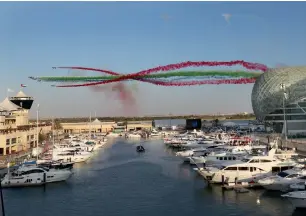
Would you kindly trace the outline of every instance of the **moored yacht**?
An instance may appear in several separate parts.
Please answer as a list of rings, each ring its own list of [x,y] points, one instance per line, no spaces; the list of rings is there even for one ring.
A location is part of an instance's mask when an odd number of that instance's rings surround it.
[[[290,189],[290,185],[295,184],[305,183],[306,179],[306,170],[304,169],[290,169],[281,172],[274,176],[272,176],[259,180],[258,183],[263,187],[268,190],[286,191]]]
[[[9,172],[6,174],[1,182],[2,187],[16,187],[37,186],[42,185],[48,183],[56,182],[65,181],[72,175],[72,171],[66,169],[62,170],[62,169],[59,170],[43,168],[30,166],[22,166],[24,167],[19,167],[16,171],[12,172]]]
[[[297,164],[293,161],[281,161],[274,158],[275,149],[271,149],[268,156],[250,156],[246,157],[239,161],[236,161],[236,163],[224,163],[219,166],[215,166],[202,168],[198,167],[197,172],[200,174],[206,179],[212,183],[239,182],[248,182],[252,183],[256,182],[260,179],[273,175],[273,173],[278,172],[289,169],[291,169]]]
[[[286,194],[280,195],[284,198],[288,199],[295,208],[306,208],[306,191],[292,191],[294,192],[290,192]]]
[[[72,162],[76,163],[83,162],[89,159],[92,155],[92,153],[90,152],[85,152],[74,150],[66,150],[68,151],[54,152],[53,153],[53,160],[57,161],[60,160],[67,162]]]

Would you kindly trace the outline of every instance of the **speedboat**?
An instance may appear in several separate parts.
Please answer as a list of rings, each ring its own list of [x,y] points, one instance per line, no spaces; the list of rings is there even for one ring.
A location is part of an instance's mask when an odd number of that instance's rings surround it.
[[[280,195],[284,198],[288,199],[295,208],[306,208],[306,191],[292,191],[294,192],[290,192],[286,194]]]
[[[136,147],[136,151],[139,152],[144,152],[145,150],[143,146],[141,145],[140,145]]]
[[[289,190],[290,189],[290,185],[295,184],[304,183],[306,180],[306,170],[289,169],[281,172],[274,176],[272,176],[259,180],[258,183],[263,187],[268,190],[285,191]]]

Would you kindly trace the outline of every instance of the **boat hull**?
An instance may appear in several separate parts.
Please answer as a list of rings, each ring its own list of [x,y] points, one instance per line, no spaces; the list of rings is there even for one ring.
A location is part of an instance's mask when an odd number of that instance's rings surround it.
[[[304,208],[302,209],[306,208],[306,198],[297,198],[289,197],[287,198],[289,202],[293,205],[294,208]]]

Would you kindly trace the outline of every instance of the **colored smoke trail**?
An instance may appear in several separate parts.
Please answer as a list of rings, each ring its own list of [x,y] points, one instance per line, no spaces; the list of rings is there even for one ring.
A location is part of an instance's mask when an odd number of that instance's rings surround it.
[[[238,60],[239,61],[225,61],[221,62],[213,61],[202,61],[194,62],[190,61],[160,66],[130,74],[121,74],[113,71],[94,68],[82,67],[56,67],[59,69],[67,69],[71,71],[90,71],[103,73],[107,75],[94,77],[86,76],[52,77],[29,77],[32,79],[45,82],[56,82],[67,83],[64,85],[58,85],[55,87],[89,87],[93,92],[116,93],[118,98],[123,104],[125,111],[136,110],[136,100],[131,89],[127,88],[124,81],[134,80],[161,86],[182,86],[203,85],[212,84],[216,85],[223,84],[243,84],[254,83],[260,74],[260,73],[254,71],[266,72],[268,69],[265,65]],[[242,71],[174,71],[189,67],[202,67],[207,66],[211,67],[222,66],[235,66],[239,65],[249,70],[253,70],[252,72]],[[70,82],[79,84],[66,84]],[[191,78],[197,80],[190,80]]]
[[[109,99],[118,101],[121,105],[124,115],[136,115],[138,114],[137,109],[138,109],[137,102],[135,95],[135,88],[134,88],[128,85],[130,84],[119,82],[121,83],[114,83],[107,85],[105,85],[89,86],[88,89],[93,92],[98,93],[98,97],[101,97],[101,93],[103,93],[103,95]],[[74,83],[73,78],[78,77],[83,77],[87,75],[86,71],[82,70],[69,70],[68,73],[68,79],[65,83]]]
[[[74,69],[94,71],[106,73],[112,75],[119,75],[119,77],[114,79],[82,84],[66,85],[60,85],[56,87],[78,87],[99,85],[131,79],[135,79],[140,81],[149,83],[157,85],[168,86],[189,86],[193,85],[216,84],[241,84],[250,83],[254,82],[254,78],[249,78],[241,79],[240,82],[236,82],[220,80],[219,82],[198,82],[192,81],[188,83],[184,82],[179,82],[170,84],[170,83],[142,78],[143,76],[162,71],[167,71],[176,70],[188,67],[200,67],[207,66],[211,67],[218,66],[231,66],[240,65],[247,69],[252,70],[259,70],[264,72],[268,70],[267,66],[257,63],[253,63],[240,60],[236,60],[238,61],[220,62],[214,61],[210,62],[206,61],[193,62],[191,61],[183,62],[175,64],[171,64],[164,66],[160,66],[153,68],[141,71],[137,73],[123,75],[112,71],[93,68],[79,67],[57,67],[59,68]]]
[[[162,78],[171,78],[175,77],[192,78],[201,77],[224,78],[253,78],[258,76],[262,73],[255,72],[235,71],[180,71],[176,72],[171,72],[156,74],[151,74],[142,76],[142,78],[150,79],[155,78],[155,79]],[[64,77],[42,77],[38,78],[42,81],[55,82],[94,82],[106,80],[110,80],[120,78],[119,74],[113,76],[86,76]]]
[[[93,86],[129,80],[135,80],[162,86],[189,86],[194,85],[217,84],[246,84],[255,82],[258,73],[250,73],[242,71],[231,72],[221,71],[209,71],[205,72],[201,71],[186,71],[174,72],[172,71],[188,67],[197,67],[208,66],[212,67],[217,66],[231,66],[240,65],[249,70],[259,70],[263,72],[267,71],[268,69],[265,65],[257,63],[252,63],[239,60],[238,61],[220,62],[213,61],[213,62],[202,61],[198,62],[194,62],[188,61],[175,64],[170,64],[165,66],[161,66],[145,70],[135,73],[124,75],[108,70],[104,70],[95,68],[79,67],[57,67],[63,69],[91,71],[105,73],[113,76],[87,77],[75,77],[71,78],[63,77],[44,77],[32,78],[40,81],[77,82],[88,82],[90,83],[66,85],[59,85],[56,87],[76,87]],[[184,81],[179,81],[173,82],[173,80],[160,80],[160,78],[165,78],[180,77],[178,76],[193,77],[218,77],[223,76],[223,78],[216,80],[206,80]],[[153,74],[158,72],[167,72],[169,73]],[[238,79],[228,79],[234,77]]]

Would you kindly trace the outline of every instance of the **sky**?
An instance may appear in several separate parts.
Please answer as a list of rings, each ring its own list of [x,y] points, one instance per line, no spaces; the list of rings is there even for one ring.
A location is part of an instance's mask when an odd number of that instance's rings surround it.
[[[0,81],[0,97],[5,99],[8,87],[17,93],[22,83],[29,86],[22,90],[28,95],[33,96],[35,100],[31,113],[35,115],[36,105],[40,104],[40,116],[71,117],[95,115],[101,116],[148,115],[185,114],[200,114],[252,112],[251,95],[253,84],[241,85],[210,85],[187,87],[163,87],[134,82],[127,87],[132,93],[133,101],[126,105],[126,101],[119,100],[118,94],[114,88],[105,86],[96,92],[87,87],[77,88],[53,88],[50,83],[36,82],[27,78],[29,76],[95,75],[94,73],[76,72],[65,70],[52,70],[52,67],[63,66],[78,66],[107,69],[122,73],[131,73],[157,66],[186,61],[219,61],[242,60],[261,63],[271,67],[279,65],[305,65],[306,55],[306,14],[304,10],[306,3],[302,2],[144,2],[0,2],[0,69],[2,77]],[[224,14],[231,14],[229,22],[225,19]]]

